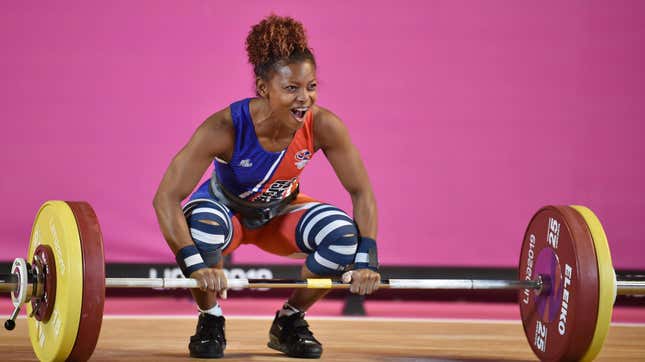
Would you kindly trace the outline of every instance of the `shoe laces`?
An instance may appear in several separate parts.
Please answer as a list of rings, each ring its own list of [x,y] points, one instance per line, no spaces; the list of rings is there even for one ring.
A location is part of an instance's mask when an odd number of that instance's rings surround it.
[[[290,335],[292,331],[298,338],[310,340],[314,339],[313,334],[309,329],[309,326],[307,322],[304,318],[304,312],[298,312],[300,313],[295,313],[287,317],[284,323],[283,327],[285,331]]]

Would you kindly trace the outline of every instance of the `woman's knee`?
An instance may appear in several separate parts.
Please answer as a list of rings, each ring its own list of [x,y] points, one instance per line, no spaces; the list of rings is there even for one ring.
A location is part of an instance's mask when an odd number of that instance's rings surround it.
[[[333,206],[323,204],[313,208],[304,214],[296,229],[298,243],[302,250],[310,252],[306,264],[309,270],[319,275],[338,275],[349,265],[353,263],[357,249],[358,231],[352,219],[343,211]]]
[[[232,221],[227,208],[219,203],[212,201],[202,201],[193,205],[186,210],[186,217],[191,237],[208,266],[215,266],[219,261],[221,257],[221,252],[230,242],[232,238]]]

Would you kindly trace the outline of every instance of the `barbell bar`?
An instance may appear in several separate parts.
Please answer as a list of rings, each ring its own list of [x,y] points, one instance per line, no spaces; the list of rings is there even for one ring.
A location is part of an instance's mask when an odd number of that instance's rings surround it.
[[[380,289],[412,289],[453,290],[501,290],[534,289],[538,294],[543,287],[543,281],[539,278],[535,280],[510,280],[488,279],[384,279],[378,284]],[[350,285],[334,279],[315,278],[303,280],[264,279],[241,279],[228,279],[228,288],[232,289],[239,288],[312,288],[335,289],[349,289]],[[123,288],[153,288],[157,289],[192,288],[199,288],[198,282],[194,279],[176,278],[106,278],[106,287]],[[616,280],[617,295],[645,295],[645,281],[627,280]]]
[[[384,279],[379,284],[379,288],[390,289],[417,289],[490,290],[515,289],[526,288],[538,290],[542,287],[542,282],[538,280],[534,281],[501,280],[467,279]],[[304,288],[327,289],[349,289],[350,284],[337,280],[328,278],[311,278],[306,280],[272,279],[234,279],[228,280],[228,288],[232,289],[251,288],[286,288],[295,289]],[[199,288],[198,281],[193,279],[177,278],[106,278],[106,286],[122,288],[137,287],[158,288],[162,289],[171,288]]]
[[[543,286],[542,280],[506,280],[484,279],[384,279],[377,285],[382,289],[426,289],[439,290],[443,289],[454,290],[497,290],[532,289],[539,293]],[[311,278],[303,280],[295,279],[240,279],[228,279],[227,284],[228,289],[286,288],[293,289],[309,288],[320,289],[349,289],[351,284],[329,278]],[[196,279],[186,278],[105,278],[105,288],[143,288],[166,289],[195,289],[200,288],[199,283]],[[13,275],[0,275],[0,292],[11,293],[19,289],[18,283]]]

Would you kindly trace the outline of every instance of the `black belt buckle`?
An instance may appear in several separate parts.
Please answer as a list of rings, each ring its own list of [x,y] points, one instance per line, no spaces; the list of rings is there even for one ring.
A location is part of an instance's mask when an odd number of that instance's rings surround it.
[[[265,221],[271,220],[275,215],[273,208],[267,207],[266,208],[262,208],[260,211],[262,220]]]
[[[266,208],[256,209],[249,213],[242,213],[242,217],[241,221],[243,225],[249,229],[256,229],[261,227],[267,223],[276,215],[273,209],[269,207],[264,207]]]

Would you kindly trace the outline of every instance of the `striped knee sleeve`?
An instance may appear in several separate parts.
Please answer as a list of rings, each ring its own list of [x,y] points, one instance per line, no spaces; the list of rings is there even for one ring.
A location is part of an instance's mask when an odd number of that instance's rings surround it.
[[[357,248],[357,230],[352,219],[343,211],[330,205],[322,204],[313,208],[304,214],[296,229],[296,241],[302,250],[310,253],[307,259],[306,264],[309,270],[319,275],[337,275],[353,262]]]
[[[221,252],[230,242],[232,238],[232,222],[227,208],[221,204],[211,201],[206,202],[201,202],[187,210],[187,220],[191,236],[197,248],[208,266],[213,266],[217,264],[221,257]]]

